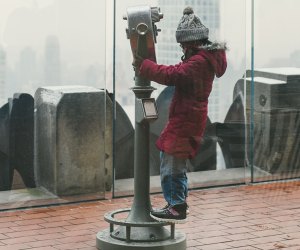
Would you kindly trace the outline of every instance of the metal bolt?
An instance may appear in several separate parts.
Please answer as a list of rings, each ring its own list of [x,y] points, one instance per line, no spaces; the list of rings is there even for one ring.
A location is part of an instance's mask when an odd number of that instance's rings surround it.
[[[148,26],[144,23],[141,23],[137,25],[136,29],[139,35],[143,35],[147,34],[148,30]]]
[[[154,234],[150,234],[150,239],[154,241],[156,238]]]

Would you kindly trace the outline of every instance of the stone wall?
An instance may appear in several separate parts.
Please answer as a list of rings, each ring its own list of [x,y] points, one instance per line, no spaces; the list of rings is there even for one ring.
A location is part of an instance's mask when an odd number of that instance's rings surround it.
[[[105,170],[105,156],[110,154],[105,152],[105,121],[106,91],[86,86],[52,86],[39,88],[36,92],[35,97],[35,168],[37,185],[45,188],[51,192],[58,195],[74,195],[101,192],[105,192],[107,178],[106,177],[109,171]]]

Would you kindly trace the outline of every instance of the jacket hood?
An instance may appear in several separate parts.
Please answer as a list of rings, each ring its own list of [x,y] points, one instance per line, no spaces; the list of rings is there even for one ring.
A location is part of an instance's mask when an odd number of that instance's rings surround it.
[[[226,43],[222,43],[214,42],[210,44],[198,47],[204,57],[209,61],[213,68],[215,72],[215,74],[218,78],[222,76],[225,73],[227,66],[226,52],[227,48]]]

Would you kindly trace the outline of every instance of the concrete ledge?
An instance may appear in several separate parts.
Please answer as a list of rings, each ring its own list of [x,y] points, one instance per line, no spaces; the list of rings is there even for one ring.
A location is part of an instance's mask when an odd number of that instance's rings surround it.
[[[45,188],[56,195],[75,195],[105,191],[105,136],[105,101],[106,91],[86,86],[52,86],[39,88],[36,92],[35,97],[35,167],[37,182],[38,185]]]

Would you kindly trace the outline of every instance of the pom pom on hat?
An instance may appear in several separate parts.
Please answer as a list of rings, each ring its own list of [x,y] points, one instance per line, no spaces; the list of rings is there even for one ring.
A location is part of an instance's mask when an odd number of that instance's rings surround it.
[[[186,7],[183,11],[183,15],[180,20],[176,31],[176,39],[178,43],[194,41],[199,40],[208,39],[209,29],[203,25],[200,19],[197,15],[195,15],[192,7]]]
[[[193,8],[188,6],[189,7],[186,7],[183,11],[184,16],[186,13],[187,15],[192,14],[194,13]]]

